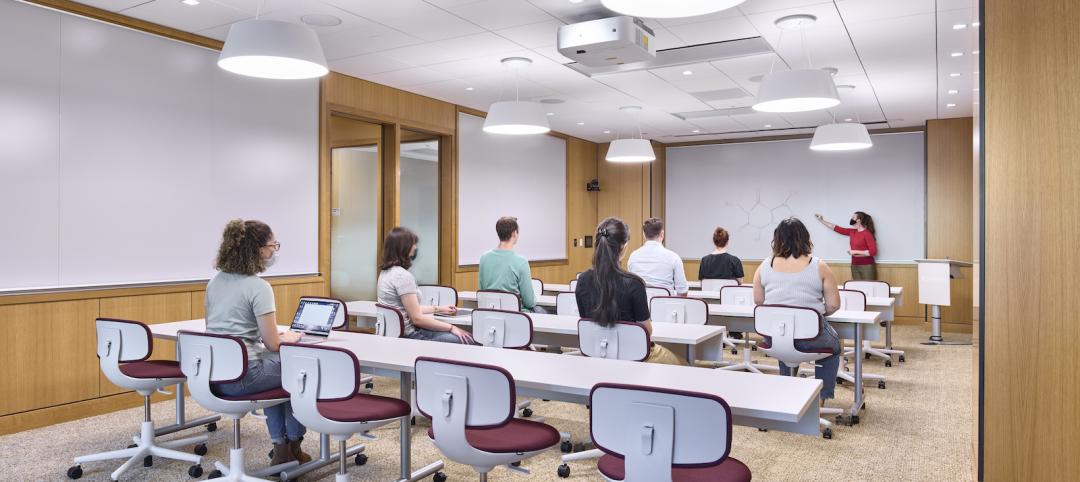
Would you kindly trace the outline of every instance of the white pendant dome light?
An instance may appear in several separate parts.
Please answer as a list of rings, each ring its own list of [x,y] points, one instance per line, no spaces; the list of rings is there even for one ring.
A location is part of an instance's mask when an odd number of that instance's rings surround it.
[[[256,19],[236,23],[231,26],[218,61],[219,67],[230,72],[251,77],[288,80],[317,78],[326,75],[329,71],[321,45],[315,32],[305,26],[288,22]]]
[[[638,126],[639,138],[616,139],[611,142],[605,157],[606,161],[618,163],[641,163],[654,161],[656,157],[650,140],[642,138],[640,131],[640,127],[635,118],[635,122]],[[622,106],[619,110],[632,114],[641,110],[640,106]]]
[[[624,15],[647,18],[672,18],[698,16],[713,13],[731,8],[741,4],[746,0],[602,0],[601,2],[604,7]]]
[[[834,116],[833,123],[817,127],[810,145],[810,150],[821,151],[844,151],[870,148],[873,144],[867,129],[858,118],[858,112],[856,108],[855,115],[857,122],[836,123]],[[856,87],[852,85],[837,86],[837,90],[850,92]]]
[[[771,72],[762,79],[753,109],[760,112],[781,113],[803,112],[830,108],[840,104],[839,96],[831,73],[824,70],[810,68],[809,49],[806,50],[808,69],[776,72]],[[802,30],[816,21],[816,17],[809,15],[793,15],[779,18],[775,23],[782,30],[777,45],[778,51],[784,30]]]
[[[491,104],[484,122],[483,131],[494,134],[519,135],[528,135],[543,134],[551,131],[547,116],[541,104],[535,102],[519,100],[516,93],[514,101],[499,101]],[[514,70],[525,68],[532,63],[531,59],[523,57],[509,57],[501,60],[502,64]],[[515,91],[517,91],[517,81],[515,77]]]

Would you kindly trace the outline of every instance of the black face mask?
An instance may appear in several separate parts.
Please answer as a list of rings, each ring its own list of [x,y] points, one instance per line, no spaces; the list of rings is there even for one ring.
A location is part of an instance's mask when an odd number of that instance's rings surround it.
[[[856,224],[856,220],[855,219],[851,219],[850,221],[849,219],[849,225],[854,226]]]

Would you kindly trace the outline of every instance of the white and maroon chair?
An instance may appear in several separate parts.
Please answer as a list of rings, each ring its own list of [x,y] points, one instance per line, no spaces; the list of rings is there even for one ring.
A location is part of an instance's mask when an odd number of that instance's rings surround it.
[[[576,277],[575,279],[570,281],[569,284],[569,288],[571,292],[577,291],[576,290],[576,288],[578,283],[578,279]]]
[[[409,404],[399,399],[359,393],[362,378],[359,363],[352,352],[337,347],[286,343],[282,343],[280,350],[282,369],[282,388],[289,393],[293,413],[297,420],[313,431],[330,436],[339,443],[339,470],[335,478],[336,482],[347,482],[349,478],[346,467],[350,453],[356,453],[355,464],[360,465],[366,464],[367,456],[361,453],[363,446],[347,447],[347,440],[357,434],[362,434],[409,416],[411,412]]]
[[[581,354],[588,357],[634,361],[643,361],[647,359],[650,353],[652,345],[649,335],[642,324],[629,322],[617,322],[610,326],[605,326],[597,322],[586,319],[580,319],[578,325],[579,345]],[[600,449],[590,449],[567,454],[561,457],[562,464],[558,469],[558,476],[563,477],[569,477],[570,469],[568,462],[602,457],[603,453]]]
[[[165,442],[155,443],[155,428],[151,418],[150,399],[151,394],[168,386],[184,383],[185,377],[176,361],[160,360],[148,360],[153,350],[153,342],[150,330],[145,324],[135,321],[105,318],[98,318],[96,322],[97,354],[101,370],[112,383],[122,388],[136,391],[144,400],[144,418],[141,424],[140,436],[134,439],[135,445],[130,448],[77,457],[67,473],[69,478],[78,479],[83,475],[82,463],[127,458],[126,462],[111,473],[111,479],[116,480],[137,462],[142,462],[144,466],[150,466],[153,456],[193,463],[188,471],[189,475],[196,478],[202,475],[201,455],[206,453],[207,436],[203,435]],[[184,453],[173,449],[196,443],[195,454]]]
[[[543,295],[544,289],[544,285],[542,280],[536,278],[532,278],[531,283],[533,290],[535,298]]]
[[[458,302],[458,294],[456,289],[452,287],[437,285],[419,285],[419,301],[422,306],[437,306],[450,305],[457,306]]]
[[[431,420],[432,426],[428,433],[441,452],[449,459],[471,466],[479,472],[479,481],[486,482],[488,473],[496,466],[513,464],[532,457],[559,444],[560,436],[557,430],[547,424],[513,417],[516,405],[516,387],[511,374],[501,367],[419,356],[414,365],[419,409],[423,415]],[[436,475],[436,480],[445,480],[445,475]]]
[[[647,286],[646,291],[647,298],[651,301],[654,297],[661,296],[672,296],[670,290],[661,287]]]
[[[744,370],[756,373],[775,370],[776,367],[753,362],[751,351],[757,351],[757,343],[749,338],[750,333],[744,332],[743,339],[726,337],[724,341],[725,346],[730,347],[734,355],[738,352],[737,347],[742,345],[742,361],[721,367],[726,370]],[[753,287],[749,286],[736,285],[723,287],[719,289],[721,305],[754,306]]]
[[[297,461],[271,466],[248,475],[245,465],[244,450],[241,445],[240,420],[250,412],[281,404],[289,401],[289,393],[280,387],[260,392],[237,396],[218,395],[213,386],[239,381],[246,375],[248,368],[247,350],[241,339],[227,335],[179,331],[178,338],[181,370],[187,378],[191,396],[206,409],[223,415],[233,421],[233,446],[230,451],[230,462],[228,466],[219,461],[215,462],[215,470],[210,473],[208,478],[223,477],[221,481],[263,481],[265,477],[277,474],[298,465]]]
[[[682,324],[705,325],[708,319],[708,304],[702,299],[673,296],[655,296],[650,301],[651,321],[658,322]]]
[[[739,282],[735,279],[702,279],[700,281],[701,291],[714,291],[712,292],[720,291],[723,287],[732,286],[740,286]]]
[[[595,443],[604,453],[596,466],[606,481],[633,482],[682,482],[699,481],[722,482],[750,482],[752,473],[742,462],[729,456],[732,436],[732,419],[730,407],[723,399],[711,395],[653,387],[600,383],[593,387],[590,394],[590,429]]]
[[[375,334],[379,336],[384,336],[394,338],[400,338],[405,336],[405,327],[404,314],[397,308],[379,303],[376,303],[376,315]]]
[[[884,348],[874,348],[869,340],[865,341],[863,346],[864,356],[868,359],[872,356],[884,359],[886,367],[892,367],[892,355],[898,355],[899,362],[905,362],[905,351],[894,349],[892,342],[892,324],[894,316],[891,310],[882,314],[880,325],[886,328],[886,340]],[[868,297],[876,297],[887,298],[891,296],[891,287],[887,282],[867,280],[849,280],[843,284],[845,289],[862,291]],[[845,355],[853,354],[854,350],[845,351]]]
[[[812,363],[832,355],[829,350],[813,351],[802,351],[795,347],[796,340],[809,340],[818,336],[824,319],[821,314],[811,308],[780,305],[758,305],[754,311],[755,331],[766,339],[758,346],[766,353],[791,369],[789,373],[793,376],[798,376],[800,363]],[[819,425],[824,427],[823,438],[832,439],[831,422],[819,417]],[[819,413],[823,415],[830,414],[842,414],[842,409],[820,407]]]
[[[566,293],[560,293],[556,295],[556,314],[563,316],[580,316],[576,300],[576,294],[572,292],[568,292]]]
[[[521,304],[519,296],[515,293],[498,290],[480,290],[476,292],[477,299],[476,308],[494,309],[512,311],[521,311]]]
[[[866,296],[864,292],[856,290],[840,289],[839,292],[841,304],[840,305],[840,310],[851,311],[866,311]],[[846,350],[841,360],[840,370],[838,374],[838,378],[849,382],[854,383],[855,379],[853,371],[849,370],[847,358],[848,353]],[[862,376],[864,380],[878,380],[878,388],[883,389],[886,387],[885,382],[885,376],[877,374],[869,374],[864,372]],[[877,338],[878,329],[877,325],[870,325],[864,332],[865,339],[868,340]],[[852,349],[850,353],[855,353]]]
[[[513,349],[531,349],[533,334],[533,324],[530,316],[522,312],[496,309],[477,308],[472,313],[472,331],[474,340],[484,346]]]

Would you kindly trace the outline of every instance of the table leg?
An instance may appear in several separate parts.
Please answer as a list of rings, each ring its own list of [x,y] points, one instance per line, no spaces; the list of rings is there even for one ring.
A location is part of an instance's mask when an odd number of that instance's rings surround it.
[[[163,426],[155,428],[155,437],[166,435],[190,428],[213,423],[220,421],[220,415],[214,415],[203,417],[189,421],[186,420],[184,393],[184,382],[174,385],[175,393],[175,423],[171,425]],[[180,360],[179,343],[176,343],[176,360]]]
[[[695,345],[691,344],[686,344],[686,353],[687,361],[689,366],[693,366],[696,359],[696,349]]]
[[[855,346],[854,403],[851,409],[851,422],[855,424],[859,423],[859,414],[862,407],[864,395],[863,378],[863,343],[864,337],[862,324],[855,323]]]
[[[411,416],[401,418],[400,425],[400,477],[399,482],[410,482],[420,480],[429,476],[442,469],[444,464],[440,459],[414,472],[411,469]],[[401,372],[399,379],[400,398],[405,402],[412,405],[412,374],[407,372]]]

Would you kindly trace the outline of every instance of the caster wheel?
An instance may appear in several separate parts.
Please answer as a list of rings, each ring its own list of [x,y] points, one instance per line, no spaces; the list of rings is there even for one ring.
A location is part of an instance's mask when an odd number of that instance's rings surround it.
[[[860,410],[865,410],[866,408],[866,404],[867,403],[863,402],[860,408]]]
[[[125,448],[129,448],[128,449],[137,447],[137,444],[136,444],[132,443],[134,444],[130,444]]]
[[[900,355],[899,358],[899,362],[903,363],[906,362],[905,356],[904,355]]]
[[[879,389],[885,389],[886,387],[886,385],[884,381],[882,380],[883,381],[879,381],[878,386]]]
[[[737,349],[734,348],[730,350],[732,355],[737,355]]]
[[[842,379],[837,379],[836,382],[837,386],[841,386],[844,384],[844,380]]]
[[[66,474],[69,479],[78,479],[82,477],[83,471],[80,465],[76,465],[71,467],[67,470],[67,474]]]
[[[202,476],[203,472],[203,468],[198,465],[194,465],[188,468],[188,475],[193,478],[198,478]]]
[[[193,452],[197,455],[201,456],[206,455],[207,451],[207,446],[204,444],[200,444],[195,446]]]
[[[546,402],[550,402],[550,399],[542,399],[542,401]]]
[[[213,470],[208,474],[207,479],[213,479],[222,477],[223,473],[218,470],[214,469],[216,470]]]
[[[864,359],[869,360],[871,358],[871,354],[867,353],[864,354]]]
[[[886,360],[885,363],[885,367],[892,367],[892,361],[890,360]]]
[[[849,425],[842,415],[837,415],[834,420],[834,423],[838,425]]]
[[[765,428],[758,428],[758,431],[761,432],[768,432],[769,430]]]
[[[143,466],[146,467],[151,467],[153,464],[153,460],[152,456],[145,456],[143,460]]]
[[[533,414],[533,412],[531,408],[524,408],[521,413],[522,417],[527,418],[531,417]]]
[[[213,422],[206,425],[206,430],[209,432],[214,432],[216,431],[218,427],[216,423]]]
[[[274,452],[272,448],[268,453],[267,456],[268,458],[272,459],[274,455]]]
[[[367,390],[371,390],[374,388],[374,384],[372,382],[370,382],[364,385]]]
[[[362,454],[357,454],[354,460],[355,465],[360,466],[361,466],[365,465],[368,461],[368,456],[365,454],[360,453]]]
[[[833,434],[831,428],[825,428],[822,434],[823,438],[826,439],[832,439]]]
[[[573,449],[573,444],[569,441],[563,441],[560,445],[560,451],[563,453],[570,453]]]
[[[520,467],[521,465],[521,461],[511,462],[511,466],[516,467]]]
[[[752,345],[751,347],[751,351],[757,351],[758,349],[759,348],[755,345]]]
[[[557,468],[557,473],[560,478],[568,478],[570,474],[570,467],[566,464],[562,464]]]
[[[850,417],[850,421],[852,425],[858,424],[860,423],[860,419],[858,415],[853,415]]]
[[[415,426],[416,424],[416,419],[415,417],[411,417],[410,420],[410,425]]]
[[[444,482],[446,481],[448,477],[445,473],[440,471],[435,474],[433,478],[433,482]]]

